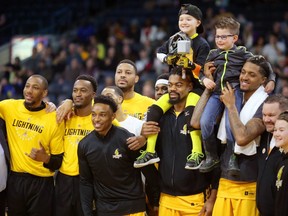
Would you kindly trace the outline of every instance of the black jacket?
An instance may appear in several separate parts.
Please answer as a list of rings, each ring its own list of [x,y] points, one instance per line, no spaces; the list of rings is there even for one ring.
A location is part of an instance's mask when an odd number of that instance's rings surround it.
[[[193,52],[193,57],[192,55],[193,62],[194,62],[199,65],[203,68],[208,54],[209,53],[210,47],[208,43],[205,39],[200,36],[194,37],[196,38],[191,39],[191,48]],[[170,39],[168,39],[162,46],[157,49],[157,53],[161,53],[168,54],[169,52],[169,45]],[[193,90],[193,92],[198,93],[196,94],[201,95],[204,89],[204,88],[197,79],[196,81],[195,79]]]
[[[185,164],[187,161],[187,157],[191,152],[192,143],[191,139],[186,123],[185,112],[180,113],[177,118],[172,108],[161,117],[160,126],[161,130],[158,136],[156,148],[160,158],[159,166],[158,170],[160,174],[161,184],[161,192],[174,196],[184,196],[196,194],[203,192],[212,184],[212,188],[217,188],[219,178],[211,178],[211,173],[205,174],[199,172],[199,170],[189,170],[185,169]]]
[[[126,139],[134,135],[122,128],[114,126],[113,125],[105,137],[100,136],[97,132],[93,131],[79,142],[78,151],[80,178],[80,193],[82,208],[85,215],[92,215],[92,205],[93,195],[96,195],[96,207],[98,216],[105,215],[109,215],[113,216],[124,215],[145,211],[145,195],[143,191],[143,187],[140,170],[142,171],[151,187],[157,187],[158,185],[157,171],[154,165],[147,166],[142,169],[134,169],[133,164],[140,152],[133,151],[129,149],[126,143]],[[154,202],[158,202],[159,194],[155,194]],[[152,203],[152,205],[156,205],[159,203]]]
[[[256,199],[257,207],[261,215],[262,216],[274,216],[275,200],[275,179],[277,172],[277,166],[281,158],[281,154],[278,148],[276,147],[273,148],[269,155],[268,154],[271,139],[274,134],[266,132],[262,135],[258,154],[259,158],[258,163],[258,173],[257,182]]]
[[[216,68],[215,72],[213,74],[214,81],[216,85],[214,92],[220,94],[224,86],[226,86],[226,82],[229,82],[234,87],[238,85],[239,85],[239,78],[241,70],[244,64],[248,58],[253,56],[253,54],[252,53],[247,51],[245,47],[241,46],[238,46],[238,48],[235,44],[230,50],[226,51],[219,49],[212,49],[207,57],[206,62],[208,62],[213,61]],[[203,68],[200,73],[200,80],[203,81],[204,77]]]
[[[276,193],[275,198],[275,216],[287,216],[288,214],[288,192],[287,194],[288,188],[288,153],[284,154],[285,153],[282,153],[280,162],[279,162],[275,180]]]

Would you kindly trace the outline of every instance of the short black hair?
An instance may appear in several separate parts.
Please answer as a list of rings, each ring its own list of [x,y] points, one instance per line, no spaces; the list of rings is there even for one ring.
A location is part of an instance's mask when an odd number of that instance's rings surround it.
[[[124,100],[124,94],[122,90],[117,86],[107,86],[103,89],[110,88],[108,89],[113,89],[117,95],[122,97]]]
[[[162,79],[169,80],[169,73],[163,73],[159,75],[156,80]]]
[[[264,77],[269,78],[271,72],[272,74],[273,72],[273,71],[270,63],[266,60],[264,56],[260,55],[257,55],[253,56],[249,58],[248,58],[246,62],[249,62],[254,64],[260,67],[260,71],[259,71]]]
[[[121,60],[118,64],[116,68],[120,65],[120,64],[125,63],[132,65],[135,71],[136,76],[137,74],[137,69],[136,65],[133,61],[128,59],[123,59],[125,60]]]
[[[80,80],[85,80],[90,82],[92,86],[94,92],[98,91],[97,90],[97,86],[98,87],[96,79],[92,76],[91,75],[83,74],[81,75],[79,75],[76,79],[75,81]]]
[[[187,80],[193,84],[197,84],[195,83],[199,81],[195,78],[194,77],[191,71],[192,70],[188,68],[184,68],[181,66],[175,66],[177,67],[173,67],[170,72],[170,75],[168,76],[173,75],[178,75],[182,77],[182,69],[186,70],[185,71]]]
[[[44,90],[47,90],[48,88],[48,83],[47,79],[43,76],[38,74],[34,74],[32,75],[28,78],[33,77],[35,77],[41,79],[42,81]]]
[[[111,108],[114,114],[117,110],[117,105],[115,101],[110,97],[109,96],[99,95],[100,96],[96,96],[94,99],[94,104],[99,103],[110,105],[108,106]]]

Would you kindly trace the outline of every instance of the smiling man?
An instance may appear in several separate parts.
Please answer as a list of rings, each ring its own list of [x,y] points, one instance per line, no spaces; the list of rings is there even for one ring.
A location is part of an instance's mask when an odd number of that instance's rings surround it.
[[[8,194],[8,207],[9,215],[35,215],[52,216],[52,203],[54,196],[54,182],[53,180],[54,170],[57,170],[61,166],[63,154],[63,145],[64,123],[60,124],[56,123],[56,112],[45,113],[46,104],[42,101],[47,95],[48,82],[43,76],[37,75],[33,75],[28,78],[23,91],[24,99],[15,100],[13,99],[0,101],[0,117],[4,119],[6,123],[8,143],[11,156],[11,172],[9,178],[7,190]]]
[[[78,147],[79,166],[80,174],[80,191],[82,208],[85,215],[92,215],[92,207],[93,193],[96,198],[96,210],[98,216],[120,215],[141,216],[145,216],[145,194],[144,194],[140,171],[142,171],[148,181],[154,186],[157,181],[157,169],[152,165],[141,169],[134,169],[133,166],[134,161],[139,154],[137,151],[130,150],[126,144],[126,140],[134,135],[129,132],[125,129],[112,125],[112,122],[116,115],[117,105],[111,97],[102,95],[95,97],[92,109],[92,122],[95,130],[81,140]]]
[[[240,89],[244,92],[243,97],[243,106],[239,115],[236,107],[234,91],[228,82],[226,87],[224,88],[220,97],[227,109],[231,130],[236,142],[232,143],[228,141],[224,152],[222,155],[221,166],[221,176],[216,200],[213,212],[214,216],[223,215],[248,215],[255,216],[260,215],[256,206],[256,183],[258,170],[257,139],[266,130],[262,120],[262,106],[263,102],[268,96],[265,92],[263,85],[265,84],[271,71],[270,65],[263,56],[253,56],[246,61],[241,70],[239,81],[240,81]],[[237,155],[239,167],[239,175],[231,175],[229,171],[230,163],[230,155],[234,153],[233,145],[237,151]]]

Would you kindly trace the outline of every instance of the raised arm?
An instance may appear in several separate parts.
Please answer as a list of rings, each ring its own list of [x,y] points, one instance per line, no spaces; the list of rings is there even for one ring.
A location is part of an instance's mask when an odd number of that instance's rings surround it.
[[[205,89],[196,105],[190,122],[191,126],[195,129],[200,129],[200,119],[207,102],[211,94],[210,90],[209,89]]]
[[[239,146],[244,146],[248,144],[253,140],[260,135],[265,131],[265,127],[261,118],[253,118],[250,120],[244,125],[241,121],[239,115],[239,114],[235,105],[235,100],[234,91],[231,86],[228,84],[227,85],[222,92],[222,94],[220,97],[223,102],[227,108],[228,109],[228,113],[230,125],[233,135],[236,141]]]

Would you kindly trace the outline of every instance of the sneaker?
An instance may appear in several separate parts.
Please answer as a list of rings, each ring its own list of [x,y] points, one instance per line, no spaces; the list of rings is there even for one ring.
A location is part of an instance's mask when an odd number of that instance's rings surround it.
[[[202,163],[204,158],[204,154],[202,153],[198,153],[194,152],[189,155],[188,154],[187,161],[185,167],[185,169],[194,170],[199,169],[199,167],[200,167]]]
[[[155,153],[151,153],[146,151],[140,151],[141,154],[134,163],[134,168],[140,168],[146,166],[150,164],[153,164],[160,161],[160,158],[158,157],[156,151]]]
[[[201,165],[199,169],[200,172],[205,173],[212,171],[212,170],[220,165],[220,161],[219,158],[215,157],[207,157],[207,156],[206,154],[206,158]]]

